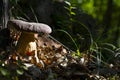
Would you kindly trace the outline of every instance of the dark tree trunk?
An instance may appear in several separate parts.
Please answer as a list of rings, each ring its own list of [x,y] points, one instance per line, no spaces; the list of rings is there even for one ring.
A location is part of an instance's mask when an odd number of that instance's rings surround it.
[[[0,26],[0,30],[1,28],[0,33],[0,49],[4,49],[7,50],[8,45],[9,47],[10,41],[10,32],[8,28],[7,27],[7,23],[9,18],[8,13],[8,9],[9,11],[8,6],[8,1],[10,0],[0,0],[0,10],[1,12],[0,17],[2,26],[1,24]]]
[[[2,27],[2,22],[3,10],[3,0],[0,0],[0,30]]]
[[[103,18],[103,24],[105,25],[104,32],[105,34],[106,32],[105,36],[106,38],[108,30],[110,29],[112,16],[113,8],[113,0],[108,0],[107,3],[107,8],[105,14]]]
[[[117,40],[116,43],[117,46],[120,47],[120,13],[119,16],[117,17],[119,17],[118,21],[117,30],[115,36],[115,40],[113,41]]]
[[[9,0],[3,0],[3,11],[2,24],[2,29],[7,28],[7,23],[9,18],[8,13],[9,9],[8,8]]]

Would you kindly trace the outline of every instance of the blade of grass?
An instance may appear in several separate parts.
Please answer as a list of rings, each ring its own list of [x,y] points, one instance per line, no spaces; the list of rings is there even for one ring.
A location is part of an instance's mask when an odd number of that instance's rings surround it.
[[[37,23],[39,22],[34,10],[31,5],[30,8],[32,12]]]
[[[76,48],[77,55],[80,56],[81,56],[81,54],[78,46],[75,41],[72,37],[68,32],[64,30],[58,29],[57,31],[63,32],[68,35],[74,44]]]

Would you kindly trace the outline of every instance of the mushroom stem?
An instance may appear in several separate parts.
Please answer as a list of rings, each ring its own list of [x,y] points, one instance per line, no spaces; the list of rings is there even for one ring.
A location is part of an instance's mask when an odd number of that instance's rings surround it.
[[[22,32],[17,45],[17,51],[20,55],[25,56],[29,56],[30,60],[32,56],[34,56],[36,60],[37,63],[39,63],[39,60],[37,54],[37,47],[35,39],[39,36],[38,35],[37,33],[23,32]],[[30,56],[31,56],[31,57],[30,58]]]
[[[22,32],[20,37],[18,41],[17,48],[17,52],[21,55],[26,56],[27,54],[26,55],[27,50],[26,52],[27,48],[31,42],[35,42],[35,33],[23,32]],[[33,50],[37,51],[37,47],[38,46],[34,45],[34,49],[31,45],[30,48],[33,48],[28,50],[32,52]]]

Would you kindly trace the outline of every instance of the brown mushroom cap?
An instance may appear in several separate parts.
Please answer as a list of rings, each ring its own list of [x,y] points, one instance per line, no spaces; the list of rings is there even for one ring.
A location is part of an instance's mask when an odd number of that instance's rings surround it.
[[[12,27],[18,30],[23,31],[37,33],[43,33],[50,34],[52,32],[52,28],[51,30],[50,26],[47,25],[42,23],[26,22],[21,20],[17,20],[16,19],[8,21],[8,28]]]

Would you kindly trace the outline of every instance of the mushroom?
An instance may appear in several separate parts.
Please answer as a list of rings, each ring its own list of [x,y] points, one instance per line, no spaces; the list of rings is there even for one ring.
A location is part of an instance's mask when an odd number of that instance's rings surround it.
[[[16,48],[17,53],[18,53],[23,56],[29,55],[30,56],[34,54],[36,59],[36,60],[38,64],[39,60],[37,56],[37,50],[36,39],[38,36],[38,34],[42,33],[46,34],[50,34],[52,31],[52,30],[48,25],[41,23],[28,22],[20,20],[17,20],[16,19],[8,21],[8,28],[13,29],[19,30],[21,33],[21,34],[16,47],[17,49]]]

